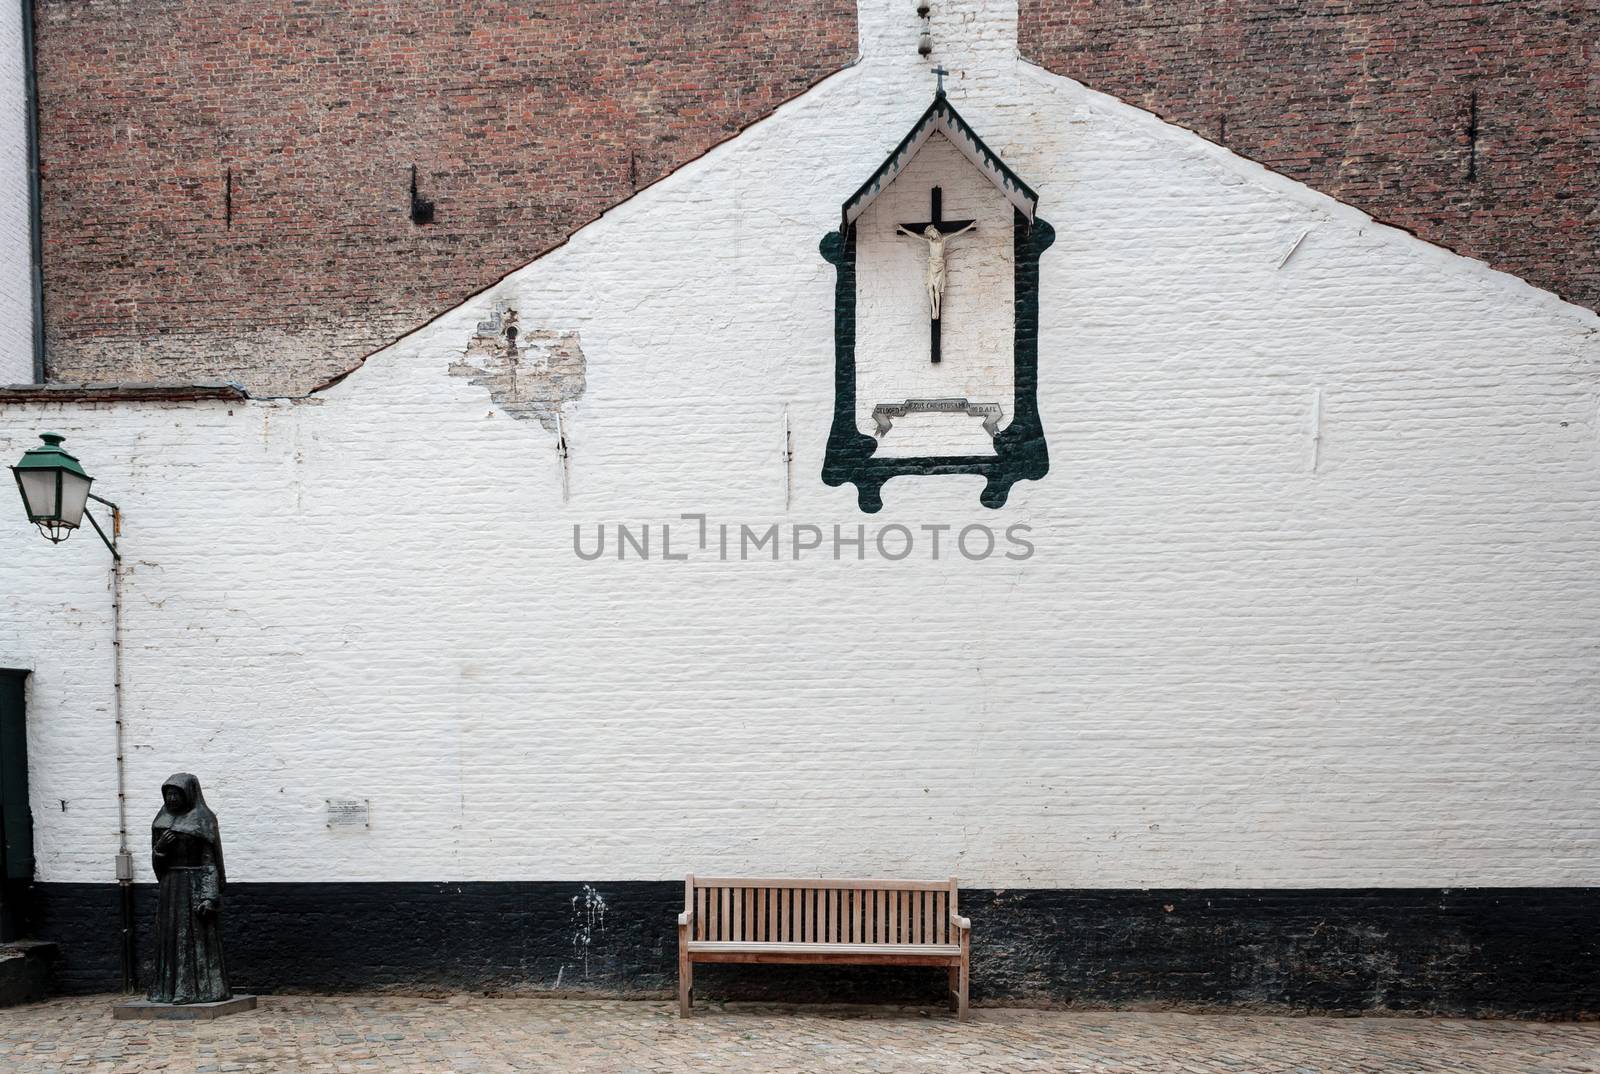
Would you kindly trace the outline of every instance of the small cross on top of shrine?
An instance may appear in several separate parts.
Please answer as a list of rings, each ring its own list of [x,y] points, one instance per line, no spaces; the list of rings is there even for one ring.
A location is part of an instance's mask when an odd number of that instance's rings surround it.
[[[951,73],[941,65],[933,69],[932,73],[936,75],[937,79],[937,83],[936,96],[943,96],[945,92],[944,89],[944,78]]]

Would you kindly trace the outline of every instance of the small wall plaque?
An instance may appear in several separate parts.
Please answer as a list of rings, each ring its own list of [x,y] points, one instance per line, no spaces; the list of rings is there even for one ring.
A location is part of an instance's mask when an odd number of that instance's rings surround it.
[[[370,802],[366,799],[325,799],[327,814],[326,827],[330,829],[345,828],[370,829]]]

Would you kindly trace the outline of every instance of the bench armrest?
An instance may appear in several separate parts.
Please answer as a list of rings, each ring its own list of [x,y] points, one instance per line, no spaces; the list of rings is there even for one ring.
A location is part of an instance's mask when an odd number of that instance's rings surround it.
[[[685,911],[679,913],[677,920],[678,926],[682,928],[689,926],[693,919],[693,911]]]
[[[951,923],[959,930],[971,931],[971,923],[969,918],[956,914],[952,913],[950,917]]]

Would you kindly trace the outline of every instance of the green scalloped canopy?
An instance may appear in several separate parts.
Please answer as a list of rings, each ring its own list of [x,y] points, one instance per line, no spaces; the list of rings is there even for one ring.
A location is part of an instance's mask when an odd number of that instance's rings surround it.
[[[904,169],[934,132],[943,133],[979,171],[983,173],[1029,222],[1033,221],[1038,200],[1037,194],[1012,171],[982,140],[951,104],[943,92],[938,92],[928,108],[889,156],[841,207],[841,234],[845,234],[849,227]]]

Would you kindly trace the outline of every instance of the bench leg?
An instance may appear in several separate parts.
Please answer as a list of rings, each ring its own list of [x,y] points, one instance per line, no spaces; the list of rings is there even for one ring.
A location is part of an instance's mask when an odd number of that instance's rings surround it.
[[[691,1011],[693,978],[692,962],[689,958],[686,948],[680,947],[679,967],[678,996],[680,1011],[680,1017],[688,1017]]]
[[[964,950],[960,963],[950,968],[951,996],[951,1008],[956,1013],[958,1021],[966,1021],[969,1013],[969,1002],[970,962]]]

